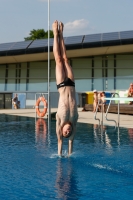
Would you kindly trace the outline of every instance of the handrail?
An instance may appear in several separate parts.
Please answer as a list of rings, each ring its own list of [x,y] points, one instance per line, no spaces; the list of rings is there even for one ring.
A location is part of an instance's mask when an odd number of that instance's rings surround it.
[[[112,100],[111,99],[112,97],[113,99],[114,95],[118,95],[119,98],[119,94],[117,93],[113,93],[110,99],[109,105],[108,106],[106,111],[105,118],[107,121],[114,121],[117,126],[117,122],[114,120],[108,119],[107,117],[108,113],[111,103]],[[120,120],[119,113],[119,100],[118,102],[118,127],[119,125]],[[106,99],[106,98],[105,97],[105,99]]]
[[[119,116],[120,108],[120,97],[118,93],[113,93],[111,97],[112,98],[106,98],[105,96],[105,100],[108,99],[106,100],[110,100],[109,104],[106,111],[105,118],[107,121],[112,121],[116,124],[114,125],[117,126],[117,124],[116,120],[108,119],[107,117],[108,113],[112,100],[116,99],[117,101],[118,99],[118,126],[119,128],[120,120],[120,114]],[[102,104],[99,99],[98,102],[94,116],[94,119],[99,121],[99,126],[100,124],[100,120],[101,119],[97,118],[96,117],[99,105]],[[103,125],[103,105],[102,108],[102,116],[101,125]],[[116,98],[114,98],[114,94],[115,95],[119,96]]]
[[[100,125],[100,119],[98,118],[96,118],[97,113],[99,105],[100,100],[98,100],[98,102],[94,116],[94,119],[99,121],[99,127]]]

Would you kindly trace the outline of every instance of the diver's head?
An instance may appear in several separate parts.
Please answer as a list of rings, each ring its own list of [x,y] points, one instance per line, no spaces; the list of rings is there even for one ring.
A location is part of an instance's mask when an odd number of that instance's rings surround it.
[[[68,121],[69,122],[64,123],[62,127],[62,133],[63,137],[67,138],[71,136],[72,132],[72,123]]]

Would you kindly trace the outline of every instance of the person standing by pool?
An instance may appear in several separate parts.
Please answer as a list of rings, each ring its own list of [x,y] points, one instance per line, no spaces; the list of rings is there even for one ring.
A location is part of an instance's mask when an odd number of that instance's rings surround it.
[[[105,112],[105,106],[106,102],[105,97],[106,99],[105,92],[104,91],[100,93],[100,97],[99,106],[101,112]]]
[[[18,98],[17,93],[12,100],[14,108],[17,109],[18,109]]]
[[[94,92],[93,99],[93,112],[96,112],[96,110],[98,103],[98,94],[97,90],[92,91]]]
[[[57,88],[60,95],[58,104],[58,108],[56,116],[56,131],[58,142],[58,155],[62,155],[62,152],[63,138],[69,138],[69,145],[68,152],[69,156],[72,153],[73,143],[74,138],[76,130],[76,124],[78,119],[78,115],[76,99],[75,88],[74,77],[72,69],[68,61],[67,55],[66,54],[66,50],[63,37],[63,30],[64,26],[62,22],[59,22],[59,24],[57,20],[52,25],[54,36],[53,48],[53,52],[56,64],[56,78]]]
[[[129,88],[128,91],[128,95],[127,96],[129,97],[133,97],[133,83],[131,83]],[[129,105],[133,105],[133,101],[131,101],[130,100]]]

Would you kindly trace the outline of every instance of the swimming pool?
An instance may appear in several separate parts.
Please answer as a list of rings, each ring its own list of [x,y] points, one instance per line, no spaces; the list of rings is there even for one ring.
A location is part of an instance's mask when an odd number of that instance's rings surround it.
[[[96,125],[78,123],[77,128],[77,132],[74,143],[74,151],[71,157],[58,158],[57,153],[57,140],[55,132],[55,121],[51,122],[51,133],[47,135],[46,126],[47,122],[37,121],[36,124],[34,118],[23,117],[4,115],[0,115],[0,194],[0,199],[8,200],[29,199],[27,200],[40,199],[71,199],[78,200],[93,199],[97,200],[102,199],[110,200],[119,199],[119,200],[132,199],[133,191],[133,129],[120,128],[120,130],[116,129],[113,127],[104,127],[103,131],[97,129]],[[63,149],[65,156],[67,151],[67,139],[65,139]]]

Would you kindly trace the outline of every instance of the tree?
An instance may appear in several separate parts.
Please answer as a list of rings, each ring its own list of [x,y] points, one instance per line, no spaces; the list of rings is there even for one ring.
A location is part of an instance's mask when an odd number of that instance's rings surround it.
[[[43,39],[48,38],[48,31],[46,31],[43,29],[38,29],[36,30],[34,29],[30,31],[29,36],[30,37],[26,37],[24,38],[26,42],[26,40],[30,40]],[[50,30],[50,38],[53,38],[54,37],[53,32],[54,31]]]

